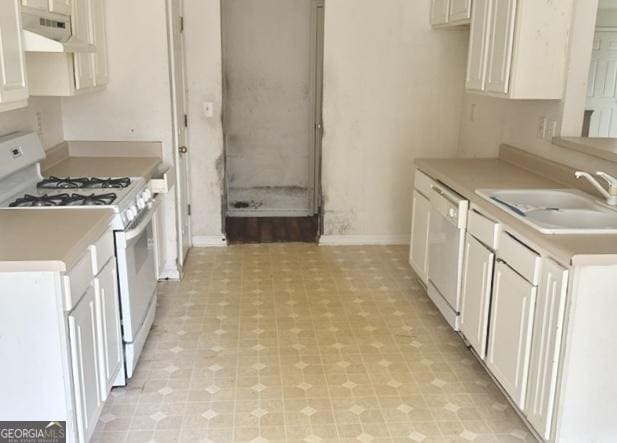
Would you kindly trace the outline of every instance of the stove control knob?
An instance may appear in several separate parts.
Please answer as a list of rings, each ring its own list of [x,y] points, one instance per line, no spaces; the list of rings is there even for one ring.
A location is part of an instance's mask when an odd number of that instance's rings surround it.
[[[130,208],[125,212],[127,220],[130,222],[134,220],[136,215],[132,208]]]
[[[148,202],[152,200],[152,192],[148,189],[147,189],[143,192],[142,197],[147,202]]]
[[[145,202],[143,198],[139,197],[138,199],[137,197],[137,206],[140,210],[145,208]]]

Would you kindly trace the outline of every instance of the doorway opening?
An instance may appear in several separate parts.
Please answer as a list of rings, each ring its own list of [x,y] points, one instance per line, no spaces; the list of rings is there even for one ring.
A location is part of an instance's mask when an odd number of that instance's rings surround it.
[[[226,0],[221,2],[223,63],[223,124],[225,151],[225,229],[229,242],[317,241],[321,203],[320,172],[322,128],[323,38],[324,0]]]

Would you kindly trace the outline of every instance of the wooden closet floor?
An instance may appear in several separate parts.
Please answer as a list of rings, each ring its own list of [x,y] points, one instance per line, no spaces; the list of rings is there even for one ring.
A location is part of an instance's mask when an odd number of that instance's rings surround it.
[[[226,232],[228,244],[266,243],[287,242],[298,242],[313,243],[317,241],[318,225],[318,216],[312,217],[226,217]]]

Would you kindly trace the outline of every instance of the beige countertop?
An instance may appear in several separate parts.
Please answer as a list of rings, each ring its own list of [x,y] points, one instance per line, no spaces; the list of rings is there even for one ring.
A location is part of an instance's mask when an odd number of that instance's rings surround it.
[[[453,189],[466,198],[488,216],[497,219],[530,242],[540,248],[557,261],[565,265],[617,265],[617,235],[549,235],[540,233],[507,212],[482,198],[475,193],[477,189],[515,189],[532,188],[549,189],[564,188],[564,186],[545,177],[531,172],[500,159],[422,159],[416,161],[417,168]]]
[[[43,171],[43,176],[53,176],[60,177],[73,176],[124,177],[142,177],[150,179],[161,162],[161,159],[154,157],[69,157]]]
[[[0,272],[62,272],[71,269],[87,251],[89,246],[101,237],[109,227],[114,214],[112,209],[55,209],[51,210],[39,209],[0,209]]]

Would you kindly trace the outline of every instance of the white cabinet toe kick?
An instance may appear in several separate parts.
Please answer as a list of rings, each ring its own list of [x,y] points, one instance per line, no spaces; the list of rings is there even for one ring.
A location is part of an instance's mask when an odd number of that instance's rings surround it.
[[[560,261],[499,219],[484,213],[480,207],[471,202],[459,235],[445,235],[443,219],[449,215],[454,219],[454,212],[435,210],[433,190],[445,190],[449,196],[458,195],[455,188],[449,189],[424,172],[417,170],[413,200],[410,264],[427,290],[428,296],[450,326],[459,333],[537,438],[543,442],[580,441],[613,441],[617,432],[617,379],[612,375],[617,364],[617,324],[612,315],[617,309],[617,265],[604,264],[576,266]],[[460,297],[448,297],[442,288],[455,288]],[[454,256],[456,261],[447,263]]]

